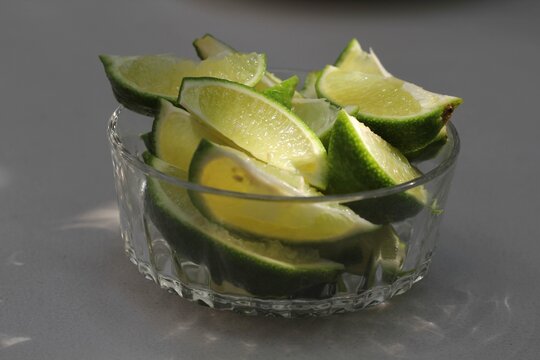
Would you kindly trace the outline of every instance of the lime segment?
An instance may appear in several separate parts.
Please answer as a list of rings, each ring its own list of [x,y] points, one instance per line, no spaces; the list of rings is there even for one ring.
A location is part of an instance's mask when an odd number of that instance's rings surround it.
[[[199,118],[205,124],[219,132],[240,147],[258,159],[271,165],[287,170],[300,172],[310,184],[322,189],[326,187],[327,168],[326,151],[317,136],[295,115],[280,104],[250,88],[236,83],[214,78],[186,78],[183,83],[179,98],[179,103],[190,112]]]
[[[367,74],[371,74],[380,75],[385,77],[389,77],[391,76],[382,65],[378,58],[372,50],[368,53],[363,50],[356,39],[352,39],[337,59],[334,65],[345,71],[358,71]]]
[[[199,57],[203,59],[220,54],[228,54],[237,52],[234,48],[210,34],[207,34],[195,40],[193,44]],[[267,89],[275,86],[281,83],[283,81],[271,72],[266,71],[262,78],[260,80],[255,86],[255,90],[262,92]]]
[[[342,107],[357,106],[355,116],[391,144],[403,152],[410,152],[424,147],[434,139],[448,120],[454,108],[461,103],[461,99],[454,97],[429,92],[413,84],[405,82],[393,77],[387,77],[355,71],[348,71],[332,66],[327,66],[318,81],[316,87],[319,95]]]
[[[175,106],[168,101],[161,99],[158,113],[154,119],[152,131],[150,135],[150,139],[151,145],[150,149],[157,157],[182,170],[187,173],[193,155],[200,141],[204,138],[220,144],[228,144],[227,139],[211,129],[206,127],[198,122],[194,117],[184,110]]]
[[[159,98],[164,98],[175,102],[183,77],[189,77],[212,76],[242,83],[251,86],[259,82],[265,72],[266,66],[266,60],[265,55],[253,53],[247,54],[234,53],[215,57],[199,62],[181,59],[164,55],[130,56],[125,57],[105,55],[100,56],[114,93],[119,102],[132,110],[146,114],[153,114],[157,108]]]
[[[348,208],[334,204],[255,200],[235,198],[228,196],[190,192],[193,202],[203,213],[216,222],[232,230],[258,237],[279,239],[288,243],[314,243],[329,242],[374,230],[379,228],[361,218]],[[302,177],[260,162],[239,151],[203,140],[195,153],[189,172],[189,181],[206,186],[226,190],[251,194],[283,196],[305,196],[320,195],[305,185],[299,185]],[[297,180],[291,179],[296,176]],[[290,185],[295,184],[296,188]]]
[[[398,150],[353,117],[347,114],[344,110],[340,110],[330,138],[329,153],[330,172],[329,177],[329,190],[334,193],[347,193],[378,189],[393,186],[416,179],[421,175]],[[361,210],[360,214],[369,220],[377,222],[403,219],[416,213],[422,209],[427,201],[427,194],[423,186],[417,186],[403,193],[377,199],[361,200],[357,202],[357,209]]]

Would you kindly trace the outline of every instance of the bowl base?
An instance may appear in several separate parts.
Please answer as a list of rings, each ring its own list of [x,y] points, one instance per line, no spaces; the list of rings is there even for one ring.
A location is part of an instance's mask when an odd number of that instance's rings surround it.
[[[170,292],[174,293],[187,300],[218,310],[225,310],[248,315],[291,318],[328,316],[334,314],[352,312],[379,305],[396,295],[403,294],[426,275],[431,261],[431,256],[427,259],[414,271],[400,277],[391,284],[372,288],[353,295],[336,295],[330,298],[313,300],[307,299],[261,299],[247,296],[231,295],[225,295],[207,288],[200,288],[189,285],[181,281],[155,271],[153,265],[142,260],[137,257],[135,251],[126,243],[126,253],[130,260],[146,278],[153,281]]]

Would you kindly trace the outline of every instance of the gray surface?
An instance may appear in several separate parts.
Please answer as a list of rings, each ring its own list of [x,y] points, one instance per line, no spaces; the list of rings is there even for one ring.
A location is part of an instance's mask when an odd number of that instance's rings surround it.
[[[533,1],[463,1],[361,2],[314,2],[206,0],[202,1],[146,0],[76,1],[1,0],[0,5],[0,101],[2,112],[0,143],[0,359],[217,359],[228,358],[361,359],[535,359],[540,349],[539,235],[540,199],[538,191],[540,122],[537,117],[540,51],[537,37],[539,5]],[[462,96],[466,101],[453,117],[462,137],[463,148],[442,229],[439,249],[428,277],[409,292],[374,310],[330,318],[297,320],[251,318],[212,310],[183,301],[143,279],[123,254],[116,222],[111,165],[105,135],[106,119],[116,105],[98,60],[97,53],[129,54],[171,52],[192,57],[191,40],[209,31],[245,50],[266,50],[272,67],[315,68],[332,61],[350,37],[357,36],[366,46],[373,46],[392,73],[434,90]]]

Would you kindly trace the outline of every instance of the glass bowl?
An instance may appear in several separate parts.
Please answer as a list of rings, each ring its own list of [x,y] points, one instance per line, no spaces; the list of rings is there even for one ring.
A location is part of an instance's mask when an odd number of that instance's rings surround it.
[[[289,317],[317,316],[354,311],[381,303],[409,289],[426,275],[432,258],[459,149],[459,137],[452,123],[447,123],[448,139],[445,144],[421,156],[413,163],[424,175],[412,181],[394,187],[342,195],[302,197],[284,197],[239,193],[204,187],[156,170],[145,162],[146,145],[140,135],[151,130],[152,119],[118,107],[110,117],[108,129],[119,209],[121,234],[128,257],[147,278],[186,299],[217,309],[243,313]],[[279,228],[280,222],[269,224],[279,214],[300,218],[293,229],[287,229],[297,241],[243,233],[214,222],[201,213],[192,200],[201,196],[221,198],[233,206],[251,210],[250,221]],[[362,217],[380,226],[371,231],[353,231],[340,238],[326,238],[322,235],[300,241],[304,233],[314,234],[309,228],[313,226],[304,215],[316,207],[327,209],[335,206],[346,206]],[[427,199],[423,206],[412,206],[403,200],[412,189],[424,187]]]

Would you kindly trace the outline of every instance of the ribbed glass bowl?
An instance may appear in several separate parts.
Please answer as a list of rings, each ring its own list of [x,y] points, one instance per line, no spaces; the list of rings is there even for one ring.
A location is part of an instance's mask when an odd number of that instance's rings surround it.
[[[110,117],[108,129],[119,209],[121,233],[128,257],[148,279],[190,301],[195,301],[213,308],[251,314],[274,315],[287,317],[318,316],[357,310],[378,304],[405,292],[426,275],[432,258],[459,149],[459,139],[454,125],[448,124],[448,142],[422,159],[412,163],[425,175],[413,181],[389,188],[343,195],[310,197],[278,197],[236,193],[207,188],[163,173],[145,163],[144,154],[147,150],[140,135],[151,130],[152,119],[119,107]],[[341,204],[350,208],[359,215],[381,226],[375,231],[351,233],[342,239],[321,239],[290,244],[287,240],[242,234],[213,222],[199,211],[191,200],[200,195],[220,197],[255,210],[250,214],[255,222],[265,221],[282,211],[292,214],[323,203]],[[423,187],[428,196],[424,206],[412,208],[402,201],[405,193],[416,187]],[[300,234],[308,224],[299,222],[293,231]],[[163,200],[163,193],[171,195],[168,200]]]

